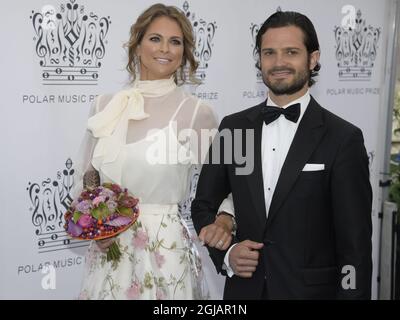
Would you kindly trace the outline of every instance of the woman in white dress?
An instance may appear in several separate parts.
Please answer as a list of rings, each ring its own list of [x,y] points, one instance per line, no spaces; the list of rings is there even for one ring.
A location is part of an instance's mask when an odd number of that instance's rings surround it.
[[[84,278],[80,298],[85,299],[206,299],[208,295],[203,276],[201,263],[193,242],[193,238],[178,213],[178,205],[187,195],[191,167],[204,159],[196,146],[200,146],[200,129],[216,129],[217,123],[211,109],[177,85],[194,78],[197,65],[193,55],[194,41],[191,25],[183,13],[174,7],[156,4],[144,11],[132,27],[128,44],[129,60],[127,68],[132,77],[133,83],[129,89],[121,91],[112,96],[103,95],[98,97],[88,121],[88,134],[91,141],[85,180],[93,172],[98,172],[101,182],[113,182],[127,188],[139,200],[140,215],[137,222],[131,228],[114,238],[92,242],[87,253]],[[208,242],[224,250],[230,245],[232,222],[226,215],[219,215],[213,225],[208,226]],[[114,264],[107,261],[105,252],[114,240],[118,242],[122,253],[120,261]]]

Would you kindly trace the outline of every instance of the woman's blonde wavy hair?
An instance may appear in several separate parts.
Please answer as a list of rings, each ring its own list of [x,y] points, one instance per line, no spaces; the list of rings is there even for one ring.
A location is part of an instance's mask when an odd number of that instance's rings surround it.
[[[199,63],[195,60],[193,52],[195,47],[195,41],[192,26],[190,22],[183,12],[174,6],[168,6],[159,3],[151,6],[142,13],[131,27],[130,30],[130,39],[125,45],[128,49],[128,62],[126,68],[130,75],[133,82],[137,77],[139,64],[139,60],[136,55],[136,51],[142,40],[145,33],[152,22],[159,17],[167,17],[176,21],[182,30],[183,36],[183,41],[184,49],[181,68],[178,69],[175,73],[175,82],[178,84],[182,84],[186,82],[199,83],[195,76],[196,71]]]

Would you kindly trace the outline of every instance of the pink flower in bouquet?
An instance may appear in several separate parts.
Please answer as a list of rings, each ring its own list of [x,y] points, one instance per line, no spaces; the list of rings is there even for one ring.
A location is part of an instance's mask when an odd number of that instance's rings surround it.
[[[117,207],[118,207],[118,203],[114,201],[111,200],[107,202],[108,209],[109,209],[111,213],[114,213]]]
[[[106,188],[102,188],[102,189],[99,194],[99,196],[102,196],[106,198],[110,198],[110,199],[114,197],[115,193],[111,190]]]
[[[83,200],[89,200],[90,198],[90,193],[87,191],[83,191],[80,196]]]
[[[105,197],[101,196],[98,196],[92,200],[92,205],[96,207],[101,203],[106,201]]]
[[[134,281],[131,286],[131,287],[127,289],[126,294],[127,298],[133,300],[138,299],[140,295],[140,283],[136,281]]]
[[[92,226],[93,224],[93,220],[91,215],[89,214],[83,214],[80,218],[79,217],[78,224],[84,228],[88,228]]]
[[[139,229],[136,234],[132,241],[133,246],[140,249],[144,249],[145,248],[147,244],[149,239],[147,234],[143,229]]]
[[[156,264],[157,264],[158,268],[161,268],[165,262],[165,258],[163,254],[162,256],[158,250],[154,252]]]
[[[126,197],[125,197],[120,201],[121,205],[125,207],[132,208],[138,203],[138,200],[132,197],[128,196]]]
[[[112,184],[110,188],[113,192],[117,193],[121,193],[122,191],[121,187],[116,184]]]
[[[78,198],[72,202],[72,204],[68,210],[64,215],[65,222],[64,227],[68,234],[73,238],[98,240],[114,236],[126,230],[129,226],[135,222],[139,214],[139,210],[136,206],[138,202],[134,197],[130,196],[126,188],[123,193],[121,187],[115,184],[105,183],[95,188],[87,188],[83,190]],[[114,242],[107,250],[107,261],[111,261],[113,266],[120,261],[121,253],[118,243]],[[148,243],[148,238],[146,234],[139,234],[137,241],[139,247],[143,247]],[[135,203],[135,207],[128,207],[121,204],[119,201],[126,198],[129,200],[126,204],[131,205]]]
[[[82,213],[87,214],[85,213],[90,213],[90,201],[86,200],[84,200],[80,202],[76,205],[76,210]]]
[[[81,226],[77,224],[76,224],[71,220],[68,225],[68,227],[67,231],[70,235],[75,236],[80,236],[82,234],[83,230]]]

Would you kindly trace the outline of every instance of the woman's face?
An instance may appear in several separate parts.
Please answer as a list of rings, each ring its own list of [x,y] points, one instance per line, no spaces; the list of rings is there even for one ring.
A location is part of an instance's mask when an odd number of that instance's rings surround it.
[[[141,42],[137,49],[137,54],[140,60],[140,76],[141,80],[151,80],[166,79],[170,78],[181,65],[184,51],[183,33],[180,27],[176,21],[167,17],[158,17],[149,26],[145,33]]]

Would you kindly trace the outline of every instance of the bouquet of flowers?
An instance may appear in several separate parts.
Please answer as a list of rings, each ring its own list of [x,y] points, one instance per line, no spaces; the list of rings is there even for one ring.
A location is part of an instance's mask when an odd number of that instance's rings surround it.
[[[122,189],[119,185],[111,183],[106,183],[94,188],[84,188],[79,197],[73,201],[64,216],[65,220],[64,228],[71,237],[83,240],[98,240],[113,237],[124,231],[137,221],[139,213],[138,200],[128,193],[128,189]],[[115,241],[108,249],[107,254],[107,261],[119,262],[121,254],[118,244]]]

